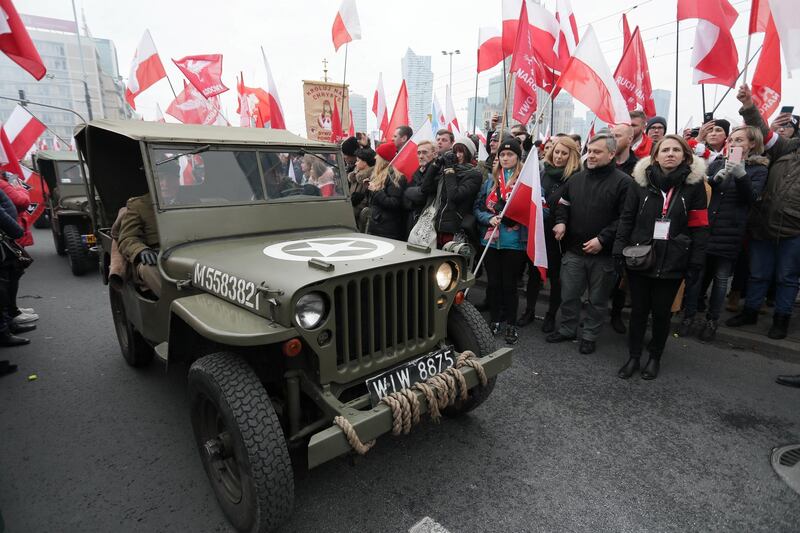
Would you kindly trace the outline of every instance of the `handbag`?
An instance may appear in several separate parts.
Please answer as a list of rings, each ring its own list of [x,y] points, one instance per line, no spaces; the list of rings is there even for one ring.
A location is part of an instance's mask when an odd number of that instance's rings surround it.
[[[409,233],[408,242],[414,244],[431,248],[435,248],[437,243],[437,233],[435,227],[435,219],[440,202],[442,190],[443,178],[439,183],[436,197],[423,211]]]
[[[5,237],[0,240],[0,247],[2,247],[2,262],[4,263],[9,262],[12,267],[21,271],[27,269],[33,262],[33,258],[22,248],[14,242]]]
[[[646,271],[651,269],[655,264],[656,257],[652,244],[644,244],[642,245],[633,245],[624,247],[622,252],[627,268],[634,271]]]

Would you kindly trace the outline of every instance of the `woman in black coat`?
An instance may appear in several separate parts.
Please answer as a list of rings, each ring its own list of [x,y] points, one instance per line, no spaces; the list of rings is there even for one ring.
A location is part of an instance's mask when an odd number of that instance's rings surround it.
[[[714,339],[728,284],[737,258],[743,248],[750,208],[762,192],[767,180],[769,160],[760,155],[763,151],[763,137],[760,131],[750,126],[741,126],[731,132],[729,150],[738,147],[742,149],[742,162],[736,164],[725,158],[717,158],[707,169],[708,181],[713,191],[708,209],[710,233],[706,253],[705,275],[696,277],[686,288],[684,317],[677,333],[681,336],[688,336],[698,329],[701,341],[710,341]],[[704,324],[701,329],[695,326],[695,317],[698,307],[713,280],[713,286]]]
[[[702,159],[694,156],[691,149],[683,138],[676,135],[667,135],[658,142],[652,152],[653,156],[642,159],[634,169],[634,182],[629,189],[619,224],[613,251],[619,273],[626,267],[623,250],[630,245],[650,245],[653,256],[652,266],[645,270],[627,268],[632,304],[629,338],[629,359],[619,372],[619,377],[626,379],[639,369],[648,317],[652,313],[652,338],[648,346],[650,358],[642,373],[642,379],[655,379],[659,373],[660,361],[669,332],[671,315],[671,307],[683,278],[691,279],[700,275],[704,260],[708,229],[707,198],[704,185],[705,165]]]
[[[404,203],[404,193],[407,186],[407,182],[404,176],[389,166],[389,158],[394,156],[394,151],[384,146],[393,146],[393,143],[386,143],[378,148],[373,173],[368,185],[368,192],[370,215],[367,230],[368,234],[399,240],[405,240],[406,236],[407,213]]]

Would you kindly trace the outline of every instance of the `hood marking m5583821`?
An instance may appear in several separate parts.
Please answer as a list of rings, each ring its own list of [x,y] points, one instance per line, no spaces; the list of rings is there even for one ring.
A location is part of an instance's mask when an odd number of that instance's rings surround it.
[[[371,259],[383,256],[394,250],[394,245],[388,242],[376,239],[357,237],[322,237],[316,238],[282,242],[265,247],[263,253],[269,257],[282,260],[293,261],[307,261],[311,259],[319,259],[329,262]]]

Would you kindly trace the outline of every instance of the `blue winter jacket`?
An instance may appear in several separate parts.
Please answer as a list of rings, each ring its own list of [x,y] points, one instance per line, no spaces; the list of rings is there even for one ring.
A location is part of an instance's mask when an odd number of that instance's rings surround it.
[[[527,244],[527,236],[528,232],[526,226],[518,225],[511,227],[502,223],[498,225],[497,233],[500,239],[496,239],[492,245],[492,248],[518,250],[525,251]],[[491,178],[485,181],[474,204],[473,213],[476,218],[482,246],[486,246],[487,242],[485,238],[487,231],[490,229],[489,220],[497,214],[489,211],[486,205],[486,200],[492,188],[493,181]]]

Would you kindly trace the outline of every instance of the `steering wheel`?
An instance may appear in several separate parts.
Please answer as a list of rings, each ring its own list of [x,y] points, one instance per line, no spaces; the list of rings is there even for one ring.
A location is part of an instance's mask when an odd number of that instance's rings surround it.
[[[301,195],[305,194],[305,189],[302,187],[291,187],[280,192],[279,195],[282,198],[295,195]]]

